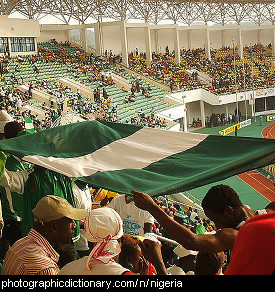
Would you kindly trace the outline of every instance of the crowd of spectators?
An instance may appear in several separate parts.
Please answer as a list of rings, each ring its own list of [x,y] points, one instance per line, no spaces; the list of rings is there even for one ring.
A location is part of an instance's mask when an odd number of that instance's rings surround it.
[[[180,53],[181,59],[180,64],[176,64],[174,51],[170,52],[166,49],[166,53],[152,54],[152,60],[150,65],[147,64],[145,53],[134,54],[132,51],[129,55],[129,67],[164,83],[170,87],[172,91],[176,90],[187,90],[199,88],[204,88],[216,94],[229,94],[238,91],[272,87],[275,81],[275,75],[272,63],[272,48],[270,44],[266,46],[256,44],[250,47],[246,46],[243,49],[243,59],[240,58],[237,47],[223,47],[219,49],[211,49],[211,60],[208,59],[204,48],[190,49],[181,49]],[[198,71],[209,77],[211,81],[210,83],[198,77]]]
[[[198,79],[197,75],[192,74],[188,74],[181,65],[175,63],[174,55],[169,53],[163,54],[152,54],[152,61],[149,67],[146,61],[146,55],[143,53],[136,55],[129,53],[129,67],[134,70],[141,72],[146,76],[153,78],[160,82],[164,83],[170,87],[171,91],[178,90],[185,90],[198,88],[202,86],[201,82]]]
[[[219,230],[211,220],[198,216],[198,210],[170,200],[165,197],[159,197],[154,200],[158,207],[160,213],[156,214],[152,228],[151,236],[146,233],[137,238],[128,234],[123,237],[123,228],[122,219],[114,212],[109,210],[114,197],[122,198],[122,194],[118,194],[108,197],[109,201],[104,207],[99,204],[99,211],[91,212],[93,187],[79,184],[75,201],[87,200],[85,208],[78,206],[81,210],[76,211],[63,200],[58,199],[59,203],[52,204],[43,197],[32,212],[36,219],[28,235],[8,249],[7,255],[4,260],[3,274],[31,273],[36,274],[65,274],[88,273],[93,270],[100,274],[108,267],[107,273],[119,272],[124,274],[133,273],[152,275],[157,274],[192,274],[199,275],[204,274],[221,275],[226,267],[228,259],[225,253],[200,250],[198,252],[180,245],[172,243],[174,230],[166,228],[171,224],[190,237],[194,236],[213,235]],[[101,70],[96,65],[98,60],[93,56],[88,57],[79,49],[68,54],[64,48],[53,52],[42,48],[38,56],[29,56],[33,66],[41,57],[46,62],[59,62],[77,70],[77,75],[82,74],[101,82],[94,92],[94,102],[84,97],[78,92],[74,92],[68,87],[59,82],[43,79],[35,82],[26,92],[4,85],[0,91],[0,98],[1,108],[11,114],[15,120],[24,126],[28,117],[32,119],[36,132],[52,126],[62,113],[65,99],[69,108],[86,118],[90,114],[97,115],[96,118],[103,119],[118,120],[117,110],[110,100],[105,85],[112,81],[101,74],[106,70],[104,65]],[[23,108],[30,102],[34,88],[41,89],[51,95],[55,96],[56,109],[53,102],[49,106],[43,103],[42,107],[46,113],[45,118],[41,120],[30,110]],[[84,220],[84,226],[85,232],[79,237],[89,242],[88,255],[83,255],[74,248],[68,239],[69,232],[65,234],[67,230],[75,230],[77,226],[74,220]],[[237,204],[235,213],[230,222],[235,227],[233,220],[248,218],[256,215],[255,211],[241,204],[233,192],[234,199]],[[129,122],[134,124],[165,127],[165,123],[154,116],[147,116],[141,111],[138,119],[134,118]],[[155,68],[167,74],[175,74],[178,68],[174,66],[167,51],[164,61],[155,56],[158,63]],[[106,245],[118,257],[121,242],[121,257],[114,261],[108,252]],[[35,251],[28,260],[28,265],[24,265],[25,259],[21,260],[21,255],[29,257],[28,247]],[[184,86],[179,80],[173,81],[166,76],[167,80],[173,87]],[[63,210],[70,209],[69,213],[60,213],[55,209],[57,205]],[[219,116],[213,117],[213,121],[218,123],[225,121]],[[54,214],[54,219],[49,219],[45,208]],[[50,253],[50,259],[41,251],[45,248]],[[163,224],[163,213],[165,214],[168,225]],[[39,262],[42,254],[45,261],[43,265]],[[193,80],[196,85],[197,75],[192,75]],[[31,262],[37,256],[39,264]],[[70,48],[71,44],[67,42],[62,45]],[[84,217],[84,209],[88,212],[89,216]],[[34,66],[34,71],[38,74],[39,68]],[[166,237],[167,241],[160,241],[162,237]],[[66,245],[63,241],[66,236]],[[39,250],[35,244],[40,245]],[[130,197],[129,203],[133,202]],[[56,199],[51,197],[50,201]],[[134,198],[136,208],[138,207]]]

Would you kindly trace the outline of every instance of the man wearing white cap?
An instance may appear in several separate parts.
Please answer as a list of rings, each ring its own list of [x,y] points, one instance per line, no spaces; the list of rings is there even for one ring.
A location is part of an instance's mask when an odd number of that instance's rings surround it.
[[[4,275],[55,275],[59,272],[59,268],[57,264],[59,256],[55,249],[59,244],[65,244],[70,243],[76,227],[75,220],[84,220],[87,214],[87,210],[74,208],[67,200],[56,196],[48,195],[41,199],[33,210],[34,221],[34,225],[26,237],[19,240],[10,248],[5,257],[2,273]]]

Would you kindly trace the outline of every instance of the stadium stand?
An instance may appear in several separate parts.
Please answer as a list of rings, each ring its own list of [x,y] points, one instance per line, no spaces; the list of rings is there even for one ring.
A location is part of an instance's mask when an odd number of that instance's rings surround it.
[[[238,47],[226,46],[209,50],[206,46],[194,48],[181,48],[177,51],[166,46],[164,53],[153,52],[149,59],[145,52],[140,51],[114,56],[106,51],[100,54],[83,49],[83,41],[79,46],[68,39],[64,41],[49,40],[36,43],[37,53],[11,55],[8,51],[1,51],[0,102],[0,109],[6,111],[30,133],[37,132],[64,124],[96,119],[161,128],[169,130],[169,121],[157,115],[162,112],[174,108],[175,104],[165,98],[172,93],[183,93],[202,88],[218,97],[252,90],[273,89],[275,81],[275,69],[274,44],[255,44],[243,47],[242,58]],[[176,221],[193,235],[215,234],[219,228],[207,218],[201,206],[202,197],[212,185],[208,185],[185,193],[154,198],[154,201],[172,222]],[[184,248],[176,242],[159,222],[155,220],[152,232],[147,237],[162,244],[162,256],[167,269],[172,275],[174,267],[179,274],[194,274],[196,254],[193,250]],[[208,133],[216,135],[225,125],[237,123],[234,114],[215,113],[213,108],[211,116],[205,118],[206,127],[197,131],[201,133]],[[236,189],[240,188],[240,193],[246,204],[251,201],[250,207],[256,210],[259,205],[264,206],[268,203],[266,198],[252,199],[256,194],[249,186],[241,187],[238,178],[234,177],[225,181]],[[86,190],[93,201],[95,192],[101,194],[100,200],[96,202],[98,207],[108,206],[106,202],[118,195],[106,190],[98,190],[91,186]],[[64,246],[59,250],[63,260],[69,262],[81,257],[73,248]],[[190,131],[202,126],[202,121],[193,114],[188,117],[193,123],[188,125]],[[242,135],[262,137],[261,133],[255,124]],[[274,180],[274,164],[260,170],[269,179]],[[230,256],[227,255],[222,267],[223,273],[230,262]],[[189,270],[185,261],[192,256],[193,266]],[[0,252],[0,273],[4,260],[4,254]],[[155,271],[151,265],[147,274],[154,275]],[[273,121],[261,123],[261,130]],[[249,216],[255,215],[254,210],[249,208]],[[0,242],[0,249],[4,243],[4,238]],[[94,247],[89,243],[90,250]],[[142,256],[140,262],[145,262]],[[177,199],[184,198],[185,202]],[[137,240],[144,240],[145,236]],[[3,39],[0,47],[3,48]],[[27,125],[31,121],[32,126]]]

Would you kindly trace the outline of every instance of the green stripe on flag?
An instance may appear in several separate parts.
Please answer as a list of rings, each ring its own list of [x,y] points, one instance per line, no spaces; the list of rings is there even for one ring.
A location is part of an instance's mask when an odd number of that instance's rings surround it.
[[[166,195],[193,189],[197,187],[222,180],[234,175],[253,169],[267,165],[275,161],[275,152],[274,141],[260,138],[224,137],[214,135],[208,137],[198,145],[184,152],[178,153],[151,164],[143,169],[130,169],[114,171],[99,172],[89,177],[83,178],[78,178],[99,187],[103,185],[110,190],[123,193],[130,194],[132,189],[148,193],[152,196],[159,195]]]
[[[270,139],[224,136],[177,132],[103,121],[86,121],[45,130],[35,134],[15,138],[0,142],[0,149],[8,153],[13,154],[30,162],[43,166],[71,177],[75,177],[92,185],[121,193],[129,194],[133,190],[146,192],[152,195],[170,194],[191,189],[227,178],[233,175],[270,164],[275,163],[275,141]]]
[[[103,121],[85,121],[85,122],[70,124],[49,129],[44,130],[33,135],[21,136],[11,140],[12,139],[6,140],[4,144],[0,140],[0,149],[21,158],[30,155],[40,155],[46,157],[52,156],[65,158],[82,156],[91,153],[116,140],[129,136],[142,128],[131,125],[126,125],[117,123],[113,123],[111,128],[107,122]]]

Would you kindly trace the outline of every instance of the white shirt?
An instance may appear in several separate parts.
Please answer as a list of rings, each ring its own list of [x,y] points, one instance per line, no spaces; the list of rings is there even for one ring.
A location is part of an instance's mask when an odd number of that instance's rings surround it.
[[[91,270],[87,270],[86,268],[86,264],[88,257],[89,256],[86,256],[80,259],[69,263],[62,268],[58,274],[59,275],[121,275],[126,272],[129,272],[129,270],[123,267],[119,264],[114,261],[112,261],[107,264],[105,264],[98,260],[94,259],[92,259],[93,268]]]
[[[87,187],[85,190],[81,190],[74,182],[73,185],[73,192],[76,204],[76,207],[82,209],[86,209],[88,213],[90,210],[91,212],[92,203],[91,199],[91,195],[89,190]],[[76,250],[89,250],[88,241],[86,238],[85,230],[81,229],[80,230],[80,238],[76,241],[74,242],[74,246]]]
[[[112,201],[109,203],[108,207],[113,208],[121,217],[123,221],[123,230],[125,234],[127,234],[135,236],[143,236],[144,234],[144,225],[145,223],[149,223],[154,224],[154,217],[147,211],[140,209],[136,207],[133,201],[127,204],[125,200],[125,195],[121,195],[114,197]]]

